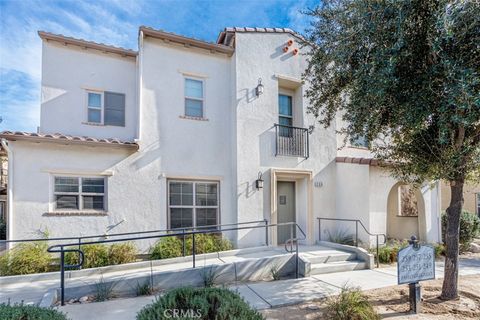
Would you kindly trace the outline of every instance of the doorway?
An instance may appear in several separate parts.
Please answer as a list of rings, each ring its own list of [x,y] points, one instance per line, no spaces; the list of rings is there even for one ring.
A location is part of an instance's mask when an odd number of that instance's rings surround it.
[[[278,216],[277,221],[279,224],[283,223],[296,222],[296,214],[295,207],[296,209],[295,198],[295,182],[290,182],[278,181],[277,184],[277,207]],[[289,225],[282,226],[278,226],[277,230],[277,244],[284,244],[289,238],[295,237],[296,233],[296,227]]]

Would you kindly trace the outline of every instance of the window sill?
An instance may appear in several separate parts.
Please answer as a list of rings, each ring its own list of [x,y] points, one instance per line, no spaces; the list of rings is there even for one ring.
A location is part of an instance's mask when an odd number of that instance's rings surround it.
[[[107,216],[109,212],[105,211],[54,211],[52,212],[48,212],[44,213],[44,216]]]
[[[194,117],[190,116],[180,115],[179,118],[184,119],[190,120],[203,121],[209,121],[209,119],[208,118],[198,117]]]
[[[363,150],[369,151],[370,150],[369,147],[358,146],[354,146],[350,145],[349,148]]]
[[[85,125],[98,126],[105,126],[105,125],[101,123],[89,122],[83,122],[81,123]]]

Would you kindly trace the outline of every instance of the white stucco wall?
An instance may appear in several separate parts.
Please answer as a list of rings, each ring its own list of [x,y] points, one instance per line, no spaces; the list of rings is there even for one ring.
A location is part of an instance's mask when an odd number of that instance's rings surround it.
[[[40,133],[57,133],[104,138],[115,138],[130,141],[136,138],[137,118],[136,77],[136,59],[131,57],[123,57],[117,54],[103,52],[91,49],[84,49],[71,45],[65,46],[59,43],[43,41],[42,58],[42,95],[40,125]],[[116,92],[125,94],[125,127],[91,125],[87,124],[87,89]]]
[[[237,192],[239,221],[248,221],[262,219],[270,219],[270,190],[268,169],[273,168],[289,168],[311,170],[314,177],[320,175],[334,159],[336,152],[336,138],[333,129],[322,129],[318,124],[310,137],[310,157],[306,159],[294,157],[275,156],[275,133],[273,125],[278,122],[278,96],[282,83],[276,75],[286,78],[295,79],[300,83],[302,73],[306,66],[306,58],[302,54],[295,56],[290,52],[284,53],[282,49],[287,41],[293,37],[287,34],[237,33],[235,42],[236,46],[235,59],[236,68],[235,79],[235,89],[236,103],[233,107],[236,112],[236,147],[238,151],[237,162]],[[294,118],[293,125],[307,128],[316,122],[312,116],[306,114],[307,101],[302,97],[306,87],[300,86],[294,89],[293,110]],[[314,213],[322,210],[324,214],[330,214],[334,200],[324,196],[321,202],[315,201]],[[263,173],[266,186],[263,190],[258,191],[253,187],[259,171]],[[256,97],[255,90],[260,77],[265,88],[263,95]],[[248,246],[251,236],[244,233],[239,236],[239,242]],[[333,184],[331,175],[326,174],[321,178],[329,181],[324,184],[329,186]],[[292,47],[298,47],[297,43]]]

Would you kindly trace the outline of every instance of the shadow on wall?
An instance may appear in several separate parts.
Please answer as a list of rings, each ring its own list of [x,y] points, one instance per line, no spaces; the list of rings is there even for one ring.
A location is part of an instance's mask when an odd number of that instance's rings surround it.
[[[276,152],[276,134],[273,126],[263,132],[259,136],[259,144],[260,166],[265,167],[296,167],[308,159],[303,158],[286,156],[275,156]]]

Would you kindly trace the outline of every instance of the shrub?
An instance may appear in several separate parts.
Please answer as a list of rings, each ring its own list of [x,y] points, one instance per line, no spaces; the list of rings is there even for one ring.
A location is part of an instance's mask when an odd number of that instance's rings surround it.
[[[136,261],[136,256],[137,250],[135,244],[131,242],[125,243],[113,244],[109,247],[108,258],[108,265],[114,265],[128,263]]]
[[[0,306],[0,314],[2,320],[68,320],[65,314],[51,308],[43,308],[36,306],[32,305],[16,304],[12,305],[3,303]]]
[[[443,255],[445,254],[445,246],[443,244],[435,243],[433,245],[435,252],[435,257],[438,258]]]
[[[0,240],[5,240],[6,238],[6,222],[2,219],[0,219]]]
[[[476,215],[467,211],[463,211],[460,216],[460,251],[465,251],[469,246],[474,239],[480,232],[480,218]],[[445,237],[447,225],[447,215],[442,213],[442,234],[444,244],[445,242]]]
[[[187,287],[172,290],[163,296],[158,298],[151,304],[143,308],[137,315],[137,320],[151,320],[163,318],[166,314],[171,313],[175,309],[179,310],[179,317],[182,319],[219,319],[228,320],[233,319],[252,320],[263,319],[262,315],[258,312],[254,310],[236,293],[224,288],[191,288]]]
[[[331,242],[346,245],[354,246],[355,244],[355,236],[352,234],[348,233],[348,231],[339,229],[340,230],[336,230],[333,234],[328,231],[327,230],[328,234],[329,242]]]
[[[82,267],[85,268],[90,268],[106,266],[109,264],[108,257],[109,259],[109,250],[108,246],[99,244],[93,244],[91,245],[85,245],[81,246],[81,250],[83,251],[84,255],[84,259]],[[65,264],[74,265],[78,263],[78,253],[74,252],[67,252],[65,255]]]
[[[327,309],[328,319],[337,320],[370,320],[381,319],[370,303],[365,295],[361,292],[359,288],[351,288],[343,287],[339,295],[331,298],[327,300]]]
[[[408,241],[404,240],[403,241],[393,240],[389,240],[386,244],[385,246],[379,247],[379,256],[378,258],[380,263],[384,263],[389,264],[393,263],[397,261],[397,255],[399,250],[407,246],[408,246]],[[376,254],[376,250],[377,249],[373,248],[369,251],[375,254]]]
[[[182,246],[182,241],[177,237],[171,236],[173,237],[165,237],[160,239],[153,247],[150,252],[150,258],[154,260],[155,259],[162,259],[178,257],[182,256],[183,251]]]
[[[37,273],[50,271],[51,255],[47,252],[48,246],[47,242],[40,242],[24,243],[18,244],[0,258],[0,275],[6,276],[7,275],[19,275]]]
[[[183,255],[183,243],[181,238],[172,236],[173,237],[165,237],[160,239],[152,248],[150,252],[150,259],[161,259],[179,257]],[[195,242],[196,254],[211,253],[221,251],[231,250],[233,247],[230,241],[217,234],[195,234]],[[192,255],[192,236],[186,236],[185,244],[186,248],[186,255]]]

